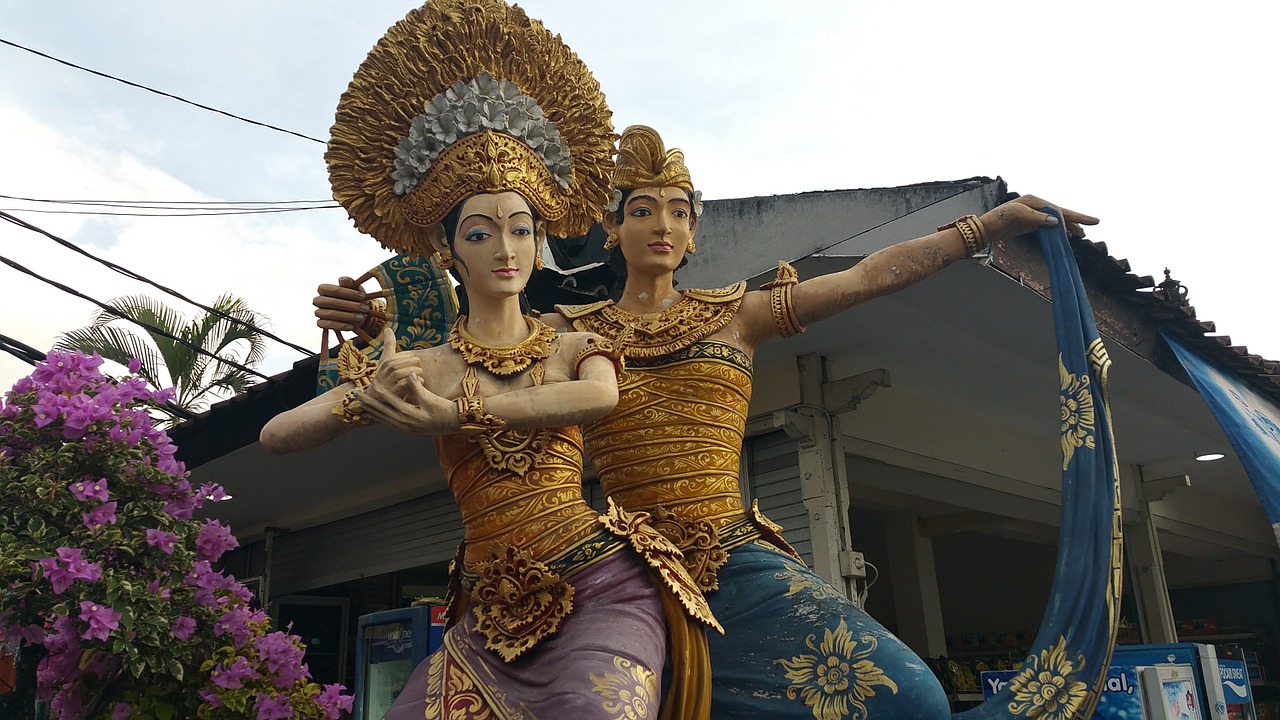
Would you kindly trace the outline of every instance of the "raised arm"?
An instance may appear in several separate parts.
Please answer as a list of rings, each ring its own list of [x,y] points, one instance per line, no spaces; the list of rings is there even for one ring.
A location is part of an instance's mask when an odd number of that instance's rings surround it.
[[[829,317],[871,299],[896,292],[927,278],[955,261],[971,254],[961,229],[949,227],[929,235],[895,244],[874,253],[847,270],[821,276],[796,284],[791,290],[791,307],[795,318],[801,326]],[[1033,196],[1022,196],[984,213],[979,219],[987,244],[1012,238],[1056,223],[1058,219],[1038,209],[1051,204]],[[768,291],[749,294],[742,308],[743,320],[756,343],[779,333],[779,325],[774,319]],[[1096,218],[1062,208],[1069,235],[1083,237],[1083,225],[1097,224]]]

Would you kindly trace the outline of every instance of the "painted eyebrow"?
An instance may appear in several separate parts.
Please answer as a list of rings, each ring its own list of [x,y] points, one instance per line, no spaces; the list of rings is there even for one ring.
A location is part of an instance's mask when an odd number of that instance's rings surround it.
[[[641,195],[631,195],[626,202],[629,207],[633,202],[640,200],[647,200],[651,202],[658,202],[657,198],[653,197],[654,196],[639,194]]]
[[[479,217],[483,219],[492,223],[494,219],[482,213],[472,213],[460,219],[459,224],[460,224],[474,217]]]

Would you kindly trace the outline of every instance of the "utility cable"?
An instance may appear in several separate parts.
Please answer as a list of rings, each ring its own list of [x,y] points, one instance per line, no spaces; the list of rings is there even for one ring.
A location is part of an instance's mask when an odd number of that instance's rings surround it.
[[[250,329],[268,338],[272,339],[308,356],[315,353],[303,347],[285,340],[265,330],[243,320],[189,298],[177,291],[157,283],[128,269],[94,255],[74,244],[51,233],[0,210],[0,219],[37,233],[114,271],[129,278],[149,285],[223,319]]]
[[[251,124],[263,127],[325,145],[325,141],[263,122],[257,121],[186,99],[176,95],[158,90],[76,64],[18,44],[0,37],[0,44],[7,45],[82,71],[188,104],[212,112]]]
[[[307,200],[260,201],[184,200],[159,200],[79,199],[59,200],[0,194],[0,198],[20,201],[59,204],[122,207],[134,207],[138,208],[160,206],[221,206],[226,207],[291,205],[332,203],[329,199]]]
[[[272,209],[268,208],[249,210],[214,210],[203,212],[166,213],[160,212],[141,213],[135,212],[115,212],[80,210],[56,210],[25,208],[0,208],[0,212],[27,212],[44,214],[67,215],[89,215],[111,217],[203,217],[266,214],[271,214],[321,209],[333,209],[341,206],[335,204],[329,205]]]
[[[16,270],[74,296],[89,301],[106,312],[120,318],[134,323],[151,332],[179,343],[198,353],[225,365],[232,367],[265,380],[269,380],[269,377],[251,368],[219,356],[174,335],[163,329],[127,316],[112,307],[59,282],[46,278],[1,255],[0,262],[11,267]]]

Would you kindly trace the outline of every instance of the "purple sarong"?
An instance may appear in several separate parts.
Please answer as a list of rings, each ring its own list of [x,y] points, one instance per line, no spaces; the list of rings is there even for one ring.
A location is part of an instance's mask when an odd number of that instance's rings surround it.
[[[661,705],[661,676],[666,654],[666,629],[660,591],[655,587],[642,560],[626,548],[565,578],[574,588],[573,609],[555,633],[512,662],[504,662],[496,652],[485,649],[485,638],[474,630],[476,619],[471,611],[445,633],[443,646],[417,667],[384,720],[421,720],[425,717],[491,717],[500,720],[531,720],[537,718],[572,718],[609,720],[616,717],[656,718]]]

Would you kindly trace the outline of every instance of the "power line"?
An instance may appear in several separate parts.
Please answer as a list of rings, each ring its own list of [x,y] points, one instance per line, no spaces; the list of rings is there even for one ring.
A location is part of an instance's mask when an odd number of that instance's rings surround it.
[[[1,38],[0,43],[7,45],[85,72],[188,104],[212,112],[251,124],[281,132],[325,145],[325,141],[263,122],[257,121],[186,99],[176,95],[158,90],[73,63]]]
[[[208,357],[218,362],[268,381],[269,377],[253,369],[212,353],[157,326],[151,325],[125,315],[112,307],[61,283],[45,277],[31,270],[4,256],[0,256],[0,262],[11,267],[16,270],[74,296],[90,302],[112,315],[134,323],[154,333],[179,343],[200,354]]]
[[[110,199],[70,199],[64,200],[19,196],[0,194],[0,198],[28,202],[75,205],[121,207],[149,207],[170,206],[185,207],[189,206],[202,207],[207,206],[227,208],[255,208],[263,206],[292,205],[307,205],[333,203],[329,199],[309,200],[258,201],[186,200],[132,200]]]
[[[283,213],[322,209],[332,209],[340,207],[337,203],[330,205],[299,207],[291,208],[231,210],[213,210],[202,212],[149,212],[145,213],[133,212],[116,212],[81,210],[54,210],[30,208],[0,208],[0,212],[26,212],[44,214],[69,215],[89,215],[111,217],[205,217]]]
[[[148,284],[170,295],[202,309],[207,312],[234,323],[242,325],[264,336],[277,341],[308,356],[313,355],[312,351],[285,340],[267,331],[241,319],[230,316],[226,313],[193,300],[175,290],[159,284],[135,272],[107,260],[98,257],[74,244],[43,229],[26,222],[3,211],[0,211],[0,219],[39,234],[112,270],[131,279]]]

